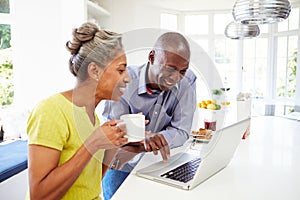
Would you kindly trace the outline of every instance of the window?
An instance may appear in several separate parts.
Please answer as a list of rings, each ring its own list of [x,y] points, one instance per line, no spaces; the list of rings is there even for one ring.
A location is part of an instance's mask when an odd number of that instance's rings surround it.
[[[13,86],[13,69],[12,58],[11,35],[11,24],[10,4],[9,0],[0,0],[0,84],[0,101],[1,107],[4,107],[9,105],[12,104],[14,95]]]
[[[224,84],[228,84],[224,87],[227,87],[232,88],[236,83],[235,81],[237,77],[236,64],[236,55],[237,41],[228,39],[224,38],[219,38],[214,40],[214,60],[221,77]]]
[[[232,95],[231,98],[235,98],[235,87],[237,87],[237,91],[251,92],[252,97],[265,100],[271,100],[272,104],[278,102],[284,102],[284,111],[278,111],[286,113],[287,111],[299,97],[296,97],[296,79],[300,78],[296,73],[299,39],[299,22],[300,12],[299,4],[292,9],[288,18],[280,23],[259,25],[260,31],[260,35],[254,39],[234,40],[229,39],[224,36],[225,26],[234,20],[230,11],[215,11],[207,12],[202,11],[190,13],[184,12],[178,15],[184,17],[179,22],[178,27],[182,27],[184,30],[179,30],[187,35],[191,38],[203,48],[214,62],[219,72],[223,82],[228,84],[227,86],[231,88],[228,95]],[[239,80],[243,83],[237,86]]]
[[[297,55],[298,49],[297,51],[298,37],[296,36],[283,36],[278,38],[277,62],[276,85],[276,97],[295,98],[296,80],[296,67]]]
[[[10,4],[9,0],[0,0],[0,13],[4,13],[9,14],[10,12]]]
[[[267,74],[266,76],[267,65],[268,39],[266,38],[258,38],[254,39],[250,39],[244,40],[243,57],[243,86],[245,91],[250,91],[254,97],[258,98],[262,98],[265,96],[267,79],[266,81]]]
[[[237,41],[232,40],[225,38],[224,33],[225,28],[232,20],[232,13],[224,12],[226,13],[206,14],[197,15],[193,14],[191,15],[189,14],[185,15],[185,34],[189,35],[195,41],[210,55],[210,57],[214,62],[219,72],[221,78],[224,84],[228,84],[224,87],[233,87],[237,76],[236,65],[236,55]],[[213,24],[208,24],[208,22],[213,22]]]
[[[299,8],[295,8],[293,9],[292,9],[288,18],[288,19],[285,20],[279,23],[278,24],[278,32],[280,32],[292,30],[297,30],[299,26]]]
[[[281,100],[295,100],[296,84],[296,72],[298,49],[298,39],[299,41],[297,30],[299,31],[299,14],[300,8],[293,8],[290,13],[290,15],[288,19],[282,22],[278,23],[278,31],[276,39],[277,45],[276,59],[277,63],[276,68],[276,78],[275,82],[276,86],[276,93],[275,98]]]
[[[206,52],[210,51],[209,50],[208,40],[206,39],[194,39],[197,44]]]
[[[260,26],[259,24],[260,34],[260,35],[265,33],[269,33],[268,32],[269,25],[267,24],[261,24]]]
[[[173,14],[166,13],[162,13],[161,16],[161,28],[164,29],[176,31],[177,29],[177,15]]]
[[[188,15],[186,16],[185,17],[185,34],[190,35],[197,35],[208,34],[208,15]]]
[[[215,14],[214,17],[214,33],[217,34],[222,34],[223,36],[224,32],[224,31],[227,25],[232,21],[233,21],[232,15],[230,14]]]

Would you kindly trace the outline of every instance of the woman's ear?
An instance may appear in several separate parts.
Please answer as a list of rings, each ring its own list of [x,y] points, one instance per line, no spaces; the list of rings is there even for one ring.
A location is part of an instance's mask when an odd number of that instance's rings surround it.
[[[155,51],[153,50],[151,50],[148,56],[148,59],[151,64],[155,63],[154,62]]]
[[[102,68],[97,65],[96,63],[92,62],[88,65],[88,73],[90,78],[95,80],[97,81],[99,80],[99,76],[102,72]]]

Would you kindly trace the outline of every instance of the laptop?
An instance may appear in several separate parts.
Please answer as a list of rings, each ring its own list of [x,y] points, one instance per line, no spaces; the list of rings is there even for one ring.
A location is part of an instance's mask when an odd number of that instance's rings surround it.
[[[202,149],[197,151],[191,149],[172,155],[167,162],[160,161],[143,168],[136,171],[137,176],[186,190],[190,190],[194,188],[198,185],[226,167],[230,162],[242,138],[242,136],[250,124],[250,118],[247,118],[236,123],[218,130],[213,135],[209,143],[203,145]]]

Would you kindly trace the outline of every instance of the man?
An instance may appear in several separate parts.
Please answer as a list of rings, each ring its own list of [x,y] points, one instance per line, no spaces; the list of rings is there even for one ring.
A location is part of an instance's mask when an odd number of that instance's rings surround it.
[[[156,155],[159,150],[164,161],[168,159],[170,152],[170,148],[178,147],[184,144],[189,137],[196,105],[196,77],[192,71],[188,70],[190,57],[190,50],[188,42],[181,34],[174,32],[167,32],[160,36],[157,40],[152,51],[148,55],[148,63],[138,67],[130,66],[127,68],[131,81],[128,85],[120,101],[117,102],[107,101],[102,115],[108,119],[119,119],[121,115],[129,113],[143,113],[149,122],[146,126],[146,131],[151,132],[147,134],[145,145],[146,151],[152,151]],[[119,171],[117,170],[108,170],[102,181],[103,191],[105,200],[109,200],[121,184],[126,178],[143,154],[139,154]]]

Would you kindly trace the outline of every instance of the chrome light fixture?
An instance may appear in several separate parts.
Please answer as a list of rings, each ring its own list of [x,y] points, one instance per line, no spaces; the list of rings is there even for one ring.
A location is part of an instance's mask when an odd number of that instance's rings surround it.
[[[289,1],[287,0],[237,0],[234,5],[232,13],[235,21],[240,22],[244,24],[267,24],[276,23],[282,21],[287,18],[288,18],[289,15],[291,10],[291,6]]]
[[[230,22],[226,27],[224,33],[226,37],[233,39],[241,39],[252,38],[257,36],[260,34],[260,30],[258,26],[259,25],[254,25],[252,24],[248,25],[235,22]]]

